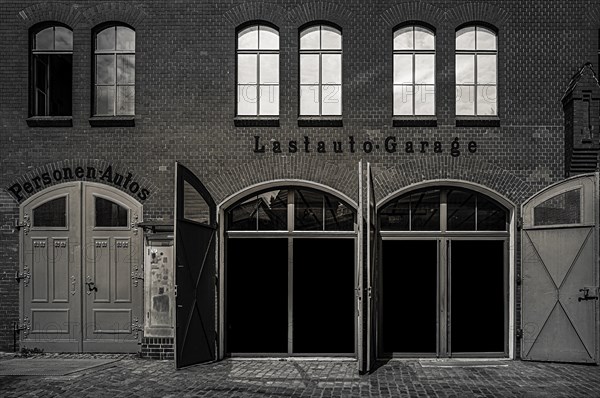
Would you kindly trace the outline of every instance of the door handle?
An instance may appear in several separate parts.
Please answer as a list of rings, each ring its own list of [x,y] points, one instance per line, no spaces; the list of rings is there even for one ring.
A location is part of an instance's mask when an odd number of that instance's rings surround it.
[[[96,287],[94,282],[86,282],[87,288],[88,286],[87,294],[90,295],[92,291],[96,292],[98,291],[97,287]]]

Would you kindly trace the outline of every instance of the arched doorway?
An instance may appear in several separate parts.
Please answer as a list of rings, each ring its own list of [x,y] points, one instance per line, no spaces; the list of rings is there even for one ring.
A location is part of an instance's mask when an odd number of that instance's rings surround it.
[[[379,315],[378,320],[379,356],[415,357],[504,357],[509,355],[509,273],[510,211],[497,201],[480,192],[457,186],[431,186],[408,192],[387,201],[379,207],[378,220],[381,238],[381,260],[379,266]]]
[[[230,355],[263,355],[276,356],[307,355],[354,355],[356,351],[356,248],[357,235],[356,212],[348,202],[332,194],[306,187],[281,186],[256,192],[228,206],[225,212],[224,320],[225,330],[225,354]]]
[[[49,352],[137,352],[139,333],[142,329],[143,271],[141,267],[142,233],[136,226],[142,217],[142,205],[122,192],[104,185],[85,182],[74,182],[53,186],[27,200],[21,207],[21,218],[26,221],[21,233],[21,308],[22,318],[21,345],[33,348],[39,348]]]

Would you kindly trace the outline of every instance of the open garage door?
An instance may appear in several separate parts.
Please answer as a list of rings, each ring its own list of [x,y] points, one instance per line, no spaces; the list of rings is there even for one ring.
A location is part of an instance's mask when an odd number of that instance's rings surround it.
[[[522,349],[522,358],[528,360],[591,363],[598,363],[598,183],[598,174],[588,174],[565,180],[542,191],[524,203],[522,211],[523,217],[522,244],[522,326],[523,330]]]
[[[216,258],[216,204],[204,186],[192,172],[180,164],[176,162],[175,183],[175,229],[176,291],[176,368],[216,360],[215,306]]]

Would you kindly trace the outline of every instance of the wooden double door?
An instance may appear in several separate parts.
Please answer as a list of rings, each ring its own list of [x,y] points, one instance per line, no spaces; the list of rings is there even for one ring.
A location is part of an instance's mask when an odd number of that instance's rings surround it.
[[[20,333],[22,346],[43,349],[47,352],[136,352],[143,327],[142,304],[144,284],[141,258],[142,234],[137,225],[142,216],[142,206],[123,192],[98,184],[81,182],[74,182],[57,185],[30,199],[21,207],[21,268],[18,276],[21,286],[21,308]]]

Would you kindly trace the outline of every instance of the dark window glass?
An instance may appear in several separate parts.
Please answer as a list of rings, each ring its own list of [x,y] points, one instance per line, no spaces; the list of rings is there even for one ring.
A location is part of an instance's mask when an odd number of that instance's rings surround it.
[[[295,230],[323,230],[323,202],[324,198],[322,193],[305,190],[298,190],[295,194]]]
[[[507,228],[507,211],[499,205],[491,200],[486,198],[482,195],[478,195],[477,200],[477,230],[482,231],[505,231]]]
[[[534,226],[554,225],[569,224],[577,224],[581,223],[581,189],[574,189],[552,197],[538,205],[534,209]]]
[[[411,231],[435,231],[440,230],[440,190],[432,190],[434,191],[429,191],[417,193],[411,195]]]
[[[72,53],[73,39],[71,30],[60,26],[44,28],[33,35],[32,61],[32,108],[31,113],[35,116],[70,116],[72,112]]]
[[[204,199],[196,189],[186,181],[184,181],[184,188],[183,192],[184,198],[184,218],[196,222],[206,224],[210,224],[210,208]]]
[[[402,197],[395,200],[384,208],[380,213],[380,226],[381,230],[410,231],[410,195]]]
[[[67,223],[66,207],[67,197],[61,197],[44,203],[33,209],[33,218],[32,222],[34,227],[66,227]]]
[[[325,216],[324,220],[325,226],[325,230],[344,230],[346,231],[354,229],[354,212],[339,200],[331,195],[324,195],[325,205]]]
[[[125,208],[107,199],[96,197],[95,200],[95,218],[96,220],[95,227],[128,227],[128,210]]]
[[[476,194],[470,191],[454,190],[449,190],[447,194],[447,202],[448,222],[447,229],[451,231],[468,231],[475,230],[475,220]]]
[[[253,231],[260,230],[264,231],[273,230],[287,230],[287,204],[288,190],[274,190],[254,196],[237,205],[229,212],[228,225],[228,230],[249,231]]]
[[[229,212],[228,221],[228,230],[238,230],[252,231],[257,230],[257,204],[258,202],[256,197],[253,197],[236,206]]]
[[[125,26],[111,26],[97,33],[95,43],[95,114],[108,116],[123,115],[134,115],[135,111],[135,31]]]

